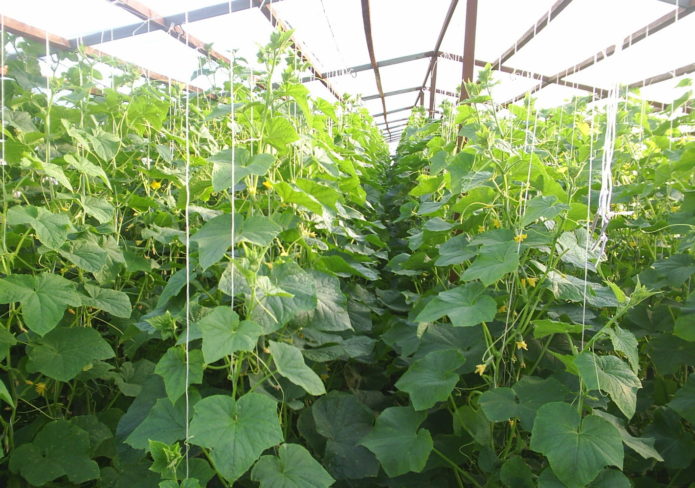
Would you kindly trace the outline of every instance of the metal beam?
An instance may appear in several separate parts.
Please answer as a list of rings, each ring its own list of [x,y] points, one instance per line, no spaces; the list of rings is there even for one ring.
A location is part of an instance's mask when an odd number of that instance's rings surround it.
[[[309,70],[315,78],[323,84],[336,99],[340,100],[342,98],[338,93],[315,67],[314,63],[306,56],[299,44],[293,35],[290,38],[291,47],[300,58],[304,62],[308,65]],[[272,4],[259,0],[253,0],[256,5],[260,8],[261,12],[266,17],[273,27],[277,27],[284,32],[287,32],[291,30],[289,26],[285,24],[272,7]]]
[[[666,14],[634,32],[623,39],[622,48],[624,50],[645,39],[649,36],[665,28],[695,11],[695,9],[684,8],[680,8]],[[585,69],[615,54],[616,50],[615,45],[611,45],[580,62],[573,66],[548,77],[543,77],[542,82],[532,88],[529,92],[534,93],[547,86],[552,83],[556,83],[564,86],[568,86],[563,78],[572,75]],[[517,100],[511,100],[506,103],[512,103]]]
[[[162,17],[165,22],[170,24],[179,25],[184,24],[188,19],[188,22],[194,22],[249,9],[253,7],[249,0],[231,0],[231,2],[225,2],[194,10]],[[150,31],[160,29],[155,22],[147,21],[95,32],[70,40],[75,44],[93,45],[117,40],[127,38],[146,33]]]
[[[475,57],[475,45],[477,26],[477,14],[478,0],[467,0],[463,55],[462,80],[459,101],[468,97],[467,91],[464,84],[471,81],[474,73]]]
[[[674,5],[679,7],[690,8],[695,8],[695,0],[660,0],[660,1]]]
[[[385,101],[385,97],[383,89],[378,65],[376,60],[372,35],[371,17],[369,0],[361,0],[361,4],[363,23],[368,52],[374,75],[378,92],[382,103],[383,115],[387,131],[389,131],[389,127],[387,117],[387,113]]]
[[[433,118],[434,114],[435,103],[436,87],[438,67],[438,63],[435,62],[432,69],[431,74],[431,83],[429,91],[430,91],[429,110],[429,114],[430,118]],[[424,93],[422,96],[424,97]]]
[[[376,62],[379,68],[431,57],[435,54],[432,50],[431,51],[423,52],[399,57]],[[347,74],[365,71],[373,69],[371,63],[349,67],[344,69],[334,70],[323,73],[323,78],[329,78],[343,76]],[[313,81],[314,77],[306,77],[301,79],[302,83]]]
[[[695,72],[695,62],[690,64],[655,76],[653,76],[641,81],[629,84],[628,88],[632,89],[650,85],[671,79],[676,77]]]
[[[407,121],[411,120],[410,119],[410,117],[404,117],[406,118],[396,119],[390,122],[392,122],[393,123]],[[378,125],[382,125],[385,123],[381,122],[379,122],[375,124]]]
[[[540,32],[558,15],[570,4],[572,0],[558,0],[549,10],[546,14],[545,14],[518,39],[512,46],[502,53],[497,62],[493,65],[493,69],[496,69],[510,58],[535,37]]]
[[[380,94],[376,94],[367,96],[362,98],[363,101],[373,100],[382,97],[380,96],[386,97],[409,93],[420,90],[422,88],[419,86],[415,86],[417,87],[406,88]]]
[[[208,55],[217,60],[226,64],[231,64],[230,59],[208,46],[201,40],[184,30],[181,25],[167,20],[163,17],[137,0],[107,0],[149,23],[152,24],[158,29],[163,31],[178,41],[204,55]],[[184,23],[191,20],[185,15]]]
[[[414,106],[408,106],[406,107],[405,107],[389,111],[384,113],[374,114],[372,116],[373,118],[382,117],[385,115],[411,110]]]
[[[6,16],[3,16],[4,24],[7,31],[31,40],[44,43],[48,40],[50,48],[56,50],[72,50],[74,47],[71,41],[67,39],[26,24]],[[113,59],[126,66],[135,68],[141,75],[150,79],[166,83],[171,83],[186,87],[189,91],[202,92],[203,90],[187,83],[144,68],[86,45],[82,51],[88,56],[98,59],[102,58],[107,59]]]
[[[456,8],[458,4],[458,0],[452,0],[444,19],[433,51],[436,54],[431,59],[427,69],[425,77],[421,86],[424,90],[427,84],[427,82],[437,60],[438,54]],[[419,102],[424,105],[424,92],[421,92],[416,100],[415,105]]]

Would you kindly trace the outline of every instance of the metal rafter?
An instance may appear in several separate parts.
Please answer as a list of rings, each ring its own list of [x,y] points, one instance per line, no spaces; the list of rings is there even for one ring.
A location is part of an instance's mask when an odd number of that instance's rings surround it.
[[[215,50],[210,48],[201,40],[184,30],[182,25],[167,20],[163,17],[137,0],[108,0],[117,6],[144,20],[149,24],[164,32],[178,41],[202,54],[210,56],[218,61],[228,64],[231,63],[230,59]],[[187,15],[184,15],[184,22],[189,22],[190,20]]]
[[[175,14],[161,17],[166,23],[178,25],[188,22],[194,22],[249,9],[253,7],[248,0],[233,0],[230,2],[225,2],[182,13]],[[152,30],[161,29],[153,22],[145,21],[115,28],[91,33],[72,40],[73,46],[77,44],[91,45],[118,40],[144,34]],[[283,0],[274,0],[277,2]]]
[[[465,87],[465,83],[471,81],[474,73],[475,57],[475,45],[477,25],[477,12],[478,0],[467,0],[463,55],[462,77],[462,81],[459,101],[467,97],[467,91]]]
[[[422,89],[420,86],[415,86],[417,87],[406,88],[392,91],[381,94],[376,94],[363,97],[362,96],[362,100],[365,101],[377,99],[381,97],[381,96],[386,97],[398,95],[408,93]]]
[[[558,0],[549,10],[546,14],[545,14],[532,26],[511,46],[501,55],[497,62],[493,65],[493,69],[496,69],[510,58],[535,37],[540,32],[558,15],[570,4],[572,0]]]
[[[431,57],[435,54],[432,50],[431,51],[423,52],[399,57],[376,62],[379,68]],[[323,78],[329,78],[343,76],[347,74],[365,71],[373,69],[372,64],[368,63],[347,68],[329,71],[322,74]],[[313,78],[306,77],[300,80],[303,83],[308,82],[313,80]]]
[[[414,106],[406,106],[408,107],[404,107],[397,109],[388,111],[388,112],[376,114],[372,115],[373,118],[381,117],[385,115],[411,110]]]
[[[429,110],[430,118],[433,118],[434,114],[435,102],[436,88],[438,67],[438,63],[435,62],[431,72],[430,98],[429,103]],[[424,97],[424,93],[422,96]]]
[[[3,16],[5,28],[7,31],[25,38],[44,43],[48,40],[51,49],[58,50],[73,50],[74,46],[70,40],[45,31],[36,27],[28,25],[7,16]],[[94,48],[87,46],[83,46],[83,52],[87,55],[94,58],[108,58],[116,60],[119,63],[137,69],[141,75],[157,81],[168,83],[173,83],[185,87],[190,91],[199,92],[204,91],[198,87],[192,86],[187,83],[172,78],[147,69],[103,52]]]
[[[431,59],[427,69],[425,77],[421,86],[423,90],[426,88],[427,82],[436,62],[437,62],[439,52],[453,15],[458,4],[458,0],[452,0],[450,4],[441,27],[433,52],[434,54]],[[415,106],[420,102],[424,104],[424,92],[421,92],[415,102]]]
[[[377,89],[381,99],[383,111],[383,115],[387,132],[389,132],[389,126],[388,124],[385,97],[382,85],[378,64],[375,57],[373,41],[369,0],[361,0],[363,24],[369,56],[375,78]]]
[[[304,62],[308,65],[308,69],[317,80],[322,83],[327,90],[339,101],[341,97],[320,72],[315,68],[315,64],[306,55],[294,36],[290,36],[291,47],[300,58]],[[253,0],[255,5],[260,8],[261,13],[266,17],[273,27],[278,28],[284,32],[287,32],[291,30],[277,14],[277,13],[272,7],[272,3],[266,3],[265,0]]]
[[[542,82],[531,89],[528,93],[534,93],[538,91],[552,83],[556,83],[565,86],[576,86],[571,82],[567,82],[564,78],[579,72],[615,54],[616,50],[615,45],[611,45],[571,67],[561,71],[551,76],[543,77]],[[622,50],[627,49],[651,35],[665,28],[695,11],[693,8],[679,8],[666,14],[634,32],[624,38],[622,44]],[[601,97],[607,96],[607,90],[596,88],[588,87],[590,92],[594,90],[606,92]],[[517,96],[505,103],[506,104],[513,103],[521,98]]]
[[[676,77],[695,72],[695,63],[691,63],[682,67],[657,75],[644,79],[644,80],[629,84],[628,88],[632,89],[650,85],[671,79]]]
[[[390,121],[393,123],[401,122],[410,120],[410,117],[404,117],[406,118],[397,119]],[[377,122],[376,125],[382,125],[385,123],[381,122]]]

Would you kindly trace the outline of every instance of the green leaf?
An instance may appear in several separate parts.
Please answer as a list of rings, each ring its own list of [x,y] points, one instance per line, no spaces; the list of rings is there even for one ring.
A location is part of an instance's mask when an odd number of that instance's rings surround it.
[[[234,150],[228,149],[222,151],[209,158],[213,163],[212,182],[214,191],[218,192],[231,188],[248,176],[262,176],[266,174],[275,161],[275,156],[268,154],[258,154],[249,160],[248,151],[242,148],[235,148]],[[234,179],[232,179],[232,159],[234,159]]]
[[[655,442],[655,438],[642,438],[634,437],[628,433],[622,421],[618,418],[612,415],[597,409],[596,408],[592,414],[597,415],[611,423],[618,431],[624,444],[639,454],[645,459],[652,458],[660,462],[665,461],[654,447]]]
[[[4,382],[0,379],[0,399],[12,407],[14,407],[14,402],[11,395],[6,386]]]
[[[52,249],[58,249],[66,242],[68,233],[74,230],[67,214],[54,214],[42,207],[26,206],[14,206],[7,211],[7,223],[10,225],[29,225],[36,233],[37,237],[41,243]]]
[[[285,182],[278,182],[273,185],[273,189],[280,197],[283,203],[289,203],[298,205],[301,208],[303,208],[319,215],[323,215],[323,207],[319,201],[316,198],[302,190],[295,187]]]
[[[499,387],[484,392],[480,397],[479,402],[480,407],[487,418],[493,422],[499,422],[508,420],[517,415],[518,405],[515,392],[510,387]]]
[[[257,298],[260,306],[255,307],[252,314],[252,320],[262,326],[266,334],[276,330],[285,325],[298,314],[315,310],[317,303],[316,290],[314,281],[311,275],[303,270],[294,262],[276,264],[272,269],[270,279],[272,284],[293,296],[281,296],[276,293],[272,295],[265,295],[261,290],[257,290]]]
[[[177,465],[183,460],[183,456],[181,452],[181,447],[177,442],[170,445],[159,441],[149,440],[148,445],[148,450],[153,460],[153,462],[149,469],[159,474],[166,479],[176,479],[176,475]],[[178,488],[178,484],[175,483],[176,488]]]
[[[48,273],[43,273],[39,275],[12,275],[0,280],[0,303],[20,302],[22,306],[22,315],[28,328],[40,335],[44,335],[53,329],[59,322],[68,306],[81,306],[80,296],[76,293],[74,283],[60,276]]]
[[[616,325],[613,327],[608,329],[607,332],[611,340],[614,350],[623,354],[627,359],[633,371],[637,374],[639,367],[638,342],[633,333],[627,330],[623,329]]]
[[[688,378],[688,381],[676,393],[673,398],[668,404],[668,406],[678,413],[682,417],[692,424],[695,424],[695,375],[691,374]]]
[[[295,444],[282,444],[278,449],[278,456],[266,455],[262,456],[256,463],[251,472],[251,479],[260,483],[260,488],[326,488],[331,486],[335,481],[329,474],[311,455],[303,446]]]
[[[269,218],[265,216],[256,215],[250,217],[241,223],[238,233],[235,237],[235,242],[240,242],[244,241],[261,246],[269,246],[278,234],[282,231],[282,227],[275,223]],[[229,234],[226,236],[229,238]]]
[[[477,247],[468,245],[468,238],[463,234],[456,235],[439,246],[439,256],[435,263],[436,266],[447,266],[460,264],[467,260],[471,259],[477,256]]]
[[[9,469],[13,472],[20,473],[32,486],[42,486],[65,475],[71,483],[79,484],[100,478],[99,465],[91,459],[89,454],[90,442],[88,433],[82,429],[65,420],[56,420],[46,424],[31,442],[20,445],[11,454]]]
[[[529,467],[520,456],[514,455],[505,461],[500,470],[500,479],[505,487],[510,488],[535,488],[533,473]]]
[[[82,196],[81,203],[86,213],[96,219],[100,224],[104,224],[113,221],[115,214],[115,209],[109,202],[103,199],[90,196]]]
[[[27,368],[32,372],[39,372],[58,381],[69,381],[79,374],[83,369],[95,361],[109,359],[115,355],[111,347],[95,329],[82,327],[66,328],[61,327],[53,330],[32,344],[29,350]]]
[[[82,305],[98,309],[106,312],[116,317],[125,318],[130,318],[132,311],[132,307],[128,295],[120,291],[102,288],[97,286],[86,283],[84,286],[88,296],[81,296]]]
[[[317,302],[316,309],[311,312],[300,314],[297,318],[297,322],[302,324],[305,327],[309,327],[321,331],[329,331],[333,332],[353,329],[349,314],[347,309],[348,305],[348,301],[340,286],[340,280],[330,275],[317,271],[313,270],[308,273],[313,277],[316,291],[316,296]]]
[[[478,283],[469,283],[469,284],[441,292],[436,297],[429,301],[415,319],[418,322],[434,322],[447,314],[453,326],[458,327],[464,327],[473,326],[483,322],[489,322],[493,320],[497,310],[497,306],[495,300],[485,293],[485,288]]]
[[[674,325],[673,334],[678,337],[684,340],[691,342],[695,342],[695,314],[688,314],[679,316]]]
[[[325,394],[325,388],[319,376],[310,368],[305,364],[304,359],[300,350],[294,346],[288,344],[269,341],[269,346],[273,360],[277,368],[279,374],[290,380],[291,382],[300,386],[309,393],[316,396]]]
[[[299,137],[293,125],[287,118],[280,116],[274,116],[269,122],[266,127],[265,141],[280,151],[285,150],[286,146],[291,143],[297,141]]]
[[[308,179],[298,178],[295,182],[296,186],[321,203],[322,206],[335,210],[336,208],[336,204],[343,201],[343,196],[341,192],[335,189]]]
[[[323,463],[331,474],[338,479],[358,479],[377,476],[379,469],[379,464],[374,454],[358,443],[371,430],[374,419],[371,411],[361,403],[353,395],[334,390],[317,400],[311,407],[311,412],[317,433],[326,439]]]
[[[248,393],[236,400],[226,395],[215,395],[205,398],[196,404],[194,416],[190,425],[191,443],[211,450],[211,458],[217,470],[227,479],[233,482],[246,472],[265,450],[282,442],[283,436],[280,426],[275,402],[269,397],[254,393]]]
[[[622,469],[624,452],[620,435],[613,425],[600,417],[591,414],[581,419],[575,407],[567,403],[554,402],[542,406],[538,411],[532,432],[530,448],[548,457],[550,465],[557,478],[569,487],[584,487],[594,479],[605,466],[615,466]]]
[[[189,351],[188,364],[188,373],[184,348],[174,346],[168,349],[166,353],[160,359],[155,369],[155,373],[163,378],[167,395],[172,404],[175,404],[180,397],[184,394],[188,385],[202,383],[203,375],[203,356],[201,350],[197,349],[193,349]],[[185,382],[188,375],[188,384]]]
[[[505,243],[497,244],[487,246],[482,246],[479,251],[479,255],[473,263],[465,271],[461,277],[462,281],[469,281],[478,279],[486,286],[491,285],[508,273],[517,270],[519,263],[519,254],[517,250],[517,244],[513,241]]]
[[[120,140],[115,134],[106,132],[100,129],[96,129],[94,135],[87,134],[87,137],[94,153],[103,160],[109,162],[114,158],[119,148]]]
[[[560,333],[581,333],[583,326],[580,324],[573,324],[545,319],[533,320],[532,323],[534,327],[533,332],[533,338],[540,339],[553,334]]]
[[[84,271],[92,273],[98,273],[107,263],[108,259],[108,255],[104,249],[96,243],[83,239],[79,239],[74,241],[67,241],[58,252],[67,259]]]
[[[59,183],[70,191],[74,191],[72,186],[69,180],[66,176],[63,170],[59,165],[52,163],[40,161],[39,164],[44,173],[49,177],[53,178]]]
[[[111,189],[110,182],[106,173],[103,169],[82,156],[74,156],[70,154],[66,154],[64,157],[65,161],[72,167],[84,175],[94,177],[100,178],[109,189]]]
[[[259,338],[264,333],[259,325],[247,320],[240,322],[237,314],[228,307],[224,306],[217,306],[197,323],[202,335],[202,352],[205,363],[210,364],[224,357],[239,351],[253,351]]]
[[[564,211],[569,209],[569,206],[559,203],[557,197],[553,196],[536,196],[527,203],[524,215],[521,220],[521,225],[524,227],[532,223],[540,218],[553,219]]]
[[[376,420],[375,428],[360,442],[376,455],[388,476],[392,478],[410,472],[420,472],[424,469],[433,447],[432,437],[427,429],[417,429],[427,416],[426,412],[416,412],[409,406],[407,407],[393,407],[385,409]]]
[[[206,222],[190,239],[193,242],[197,243],[199,251],[199,262],[203,270],[220,261],[232,244],[232,219],[230,214],[223,214]]]
[[[128,436],[125,440],[126,443],[136,449],[146,449],[149,445],[149,441],[158,441],[167,444],[171,444],[185,438],[186,429],[185,424],[186,404],[184,398],[181,398],[174,406],[168,398],[160,398],[155,401],[153,406],[148,410],[146,416]],[[191,405],[196,404],[200,395],[192,395]]]
[[[588,390],[602,390],[608,393],[613,401],[628,419],[633,416],[636,408],[636,395],[637,389],[641,388],[641,382],[625,362],[613,355],[598,356],[590,352],[584,352],[575,358],[574,362]]]
[[[442,349],[433,351],[422,358],[413,362],[405,373],[396,383],[397,388],[410,394],[411,401],[416,411],[423,410],[434,406],[437,402],[446,400],[459,380],[459,376],[456,371],[464,364],[465,358],[457,349]]]

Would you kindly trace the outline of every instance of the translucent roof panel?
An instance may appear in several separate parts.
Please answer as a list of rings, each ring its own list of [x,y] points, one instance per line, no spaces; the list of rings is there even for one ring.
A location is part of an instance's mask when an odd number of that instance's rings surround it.
[[[429,63],[429,59],[421,59],[417,60],[379,68],[383,91],[388,92],[404,88],[409,88],[422,85]],[[373,94],[377,92],[376,81],[372,89]]]
[[[319,97],[329,101],[333,101],[334,99],[333,95],[330,92],[321,82],[317,81],[313,81],[305,84],[305,86],[310,90],[311,96],[315,97]]]
[[[581,97],[589,94],[588,92],[574,88],[554,84],[545,87],[532,95],[536,100],[536,107],[541,109],[554,107],[568,103],[575,97]]]
[[[214,49],[227,55],[236,49],[236,56],[245,58],[250,66],[258,66],[257,55],[259,47],[268,43],[273,30],[271,25],[262,13],[257,9],[249,9],[184,25],[184,29],[192,35],[208,43],[212,43]]]
[[[656,0],[583,0],[572,2],[545,28],[508,60],[509,65],[550,76],[569,68],[624,39],[634,32],[674,9],[672,5]]]
[[[412,93],[408,93],[391,96],[385,98],[387,110],[392,110],[407,106],[413,106],[419,93],[415,92],[410,92]],[[396,117],[400,119],[400,116]],[[395,116],[391,118],[396,118]]]
[[[375,77],[371,70],[366,70],[331,78],[327,80],[340,94],[346,93],[352,95],[357,95],[359,94],[367,96],[374,94],[377,92]]]
[[[450,3],[450,0],[429,0],[425,3],[421,0],[381,0],[370,2],[370,15],[375,55],[377,60],[383,60],[426,51],[431,51],[435,46],[436,41]]]
[[[186,12],[217,4],[224,3],[224,0],[139,0],[139,2],[158,14],[162,16],[167,16]],[[250,0],[248,5],[251,5]]]
[[[641,88],[639,96],[644,99],[656,101],[664,103],[670,103],[678,98],[688,91],[695,91],[695,74],[690,74],[668,80]]]
[[[199,54],[161,31],[155,31],[149,33],[96,45],[96,48],[106,53],[179,81],[185,82],[191,79],[192,75],[199,67]],[[197,80],[191,84],[203,87],[208,84],[201,80]],[[148,49],[142,49],[145,45]]]
[[[322,72],[336,70],[369,63],[369,57],[363,28],[360,2],[339,0],[285,0],[272,4],[272,8],[287,25],[295,30],[295,38],[309,50],[308,54],[315,62],[318,69]]]
[[[488,62],[493,62],[507,49],[511,46],[554,4],[556,0],[535,0],[531,2],[515,0],[485,0],[478,3],[478,17],[476,33],[476,58]],[[459,2],[442,44],[441,51],[461,54],[463,50],[465,27],[465,2]]]
[[[0,4],[2,13],[7,16],[50,33],[69,39],[123,25],[133,24],[142,21],[135,16],[105,1],[97,0],[3,0]]]
[[[668,28],[655,33],[644,40],[590,67],[567,78],[566,80],[605,88],[610,87],[615,80],[621,83],[627,84],[639,82],[649,77],[671,71],[691,63],[695,60],[695,56],[692,49],[695,44],[695,15],[691,14],[675,23]]]

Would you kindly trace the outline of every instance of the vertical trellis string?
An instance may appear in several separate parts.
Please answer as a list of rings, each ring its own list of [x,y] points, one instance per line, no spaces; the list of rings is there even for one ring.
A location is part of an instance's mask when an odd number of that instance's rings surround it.
[[[230,98],[230,120],[231,142],[231,174],[232,184],[230,192],[231,204],[231,227],[230,232],[231,254],[231,268],[230,291],[231,298],[230,305],[232,312],[234,311],[235,289],[235,229],[236,219],[235,215],[236,209],[235,195],[236,177],[235,162],[236,164],[236,144],[235,121],[234,81],[235,53],[232,49],[230,63],[229,76]],[[229,12],[231,17],[232,11],[232,2],[229,0]],[[230,366],[231,369],[233,361]]]
[[[5,29],[4,14],[0,13],[0,111],[1,115],[0,138],[0,170],[2,173],[2,194],[4,205],[6,205],[7,199],[5,185],[5,167],[7,163],[5,159],[5,78],[7,74],[5,70]],[[6,252],[6,226],[2,225],[2,252]]]
[[[189,352],[190,330],[191,269],[190,254],[190,202],[191,198],[190,185],[190,139],[189,135],[190,109],[190,99],[189,84],[187,79],[185,86],[185,166],[185,258],[185,292],[186,296],[185,307],[185,389],[184,393],[185,399],[185,471],[186,479],[189,479],[190,465],[190,446],[189,442],[190,434],[190,402],[189,393],[190,371],[190,356]],[[185,30],[186,45],[189,45],[188,30]],[[188,11],[185,12],[185,24],[188,25]]]

